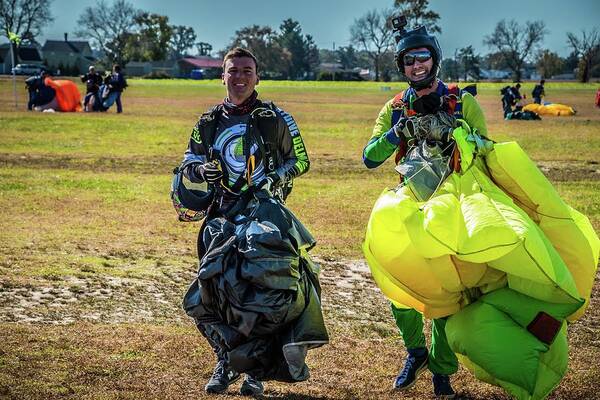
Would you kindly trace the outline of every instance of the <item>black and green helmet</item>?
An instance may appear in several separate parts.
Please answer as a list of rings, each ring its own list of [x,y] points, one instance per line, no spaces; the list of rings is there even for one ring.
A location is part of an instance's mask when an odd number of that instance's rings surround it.
[[[415,29],[407,31],[402,30],[396,38],[396,43],[395,59],[400,75],[408,82],[410,86],[417,90],[423,89],[431,86],[439,73],[442,57],[442,52],[439,44],[435,36],[429,35],[425,27],[422,26]],[[410,80],[404,73],[404,67],[403,56],[410,50],[422,47],[427,48],[432,53],[433,65],[429,74],[425,79],[417,81]]]
[[[184,161],[180,166],[175,168],[173,172],[174,174],[171,185],[171,189],[170,196],[175,209],[178,214],[180,221],[189,222],[198,221],[204,218],[210,205],[212,204],[214,197],[214,189],[213,185],[200,185],[206,187],[193,189],[187,187],[184,178],[184,172],[188,166],[200,163],[200,160],[192,158]]]

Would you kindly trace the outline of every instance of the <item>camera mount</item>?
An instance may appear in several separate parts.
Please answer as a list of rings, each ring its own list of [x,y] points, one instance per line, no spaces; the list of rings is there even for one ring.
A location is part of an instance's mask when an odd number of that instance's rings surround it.
[[[400,16],[395,16],[391,18],[391,24],[393,28],[393,32],[395,33],[395,37],[396,43],[398,43],[406,33],[406,29],[405,28],[408,23],[406,17],[403,15],[398,15]]]

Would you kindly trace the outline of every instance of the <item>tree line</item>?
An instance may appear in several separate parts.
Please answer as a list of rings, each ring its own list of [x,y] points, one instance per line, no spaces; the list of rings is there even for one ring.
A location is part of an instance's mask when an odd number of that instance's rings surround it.
[[[192,55],[223,55],[230,47],[241,46],[247,48],[257,55],[262,76],[267,79],[335,79],[331,76],[317,75],[321,63],[335,64],[342,69],[337,79],[359,79],[357,70],[368,69],[373,71],[375,81],[399,79],[394,63],[394,40],[390,23],[390,16],[401,14],[406,16],[410,26],[425,25],[431,33],[441,33],[440,15],[429,9],[429,0],[394,0],[390,8],[370,11],[355,20],[348,29],[351,44],[333,50],[318,49],[312,36],[303,32],[300,23],[290,18],[285,20],[275,29],[269,26],[250,25],[237,30],[226,48],[214,53],[210,43],[199,41],[193,27],[170,24],[167,16],[139,10],[126,0],[114,0],[112,5],[100,0],[94,6],[86,7],[77,20],[79,28],[74,35],[91,39],[93,47],[99,51],[106,65],[117,63],[125,65],[130,61],[158,61]],[[600,77],[600,33],[598,29],[584,30],[579,34],[569,32],[565,40],[572,52],[566,59],[542,46],[544,37],[549,33],[544,21],[530,21],[520,24],[513,20],[500,20],[493,31],[484,37],[483,44],[491,50],[487,55],[477,55],[472,44],[456,50],[454,54],[445,57],[442,63],[442,76],[447,80],[480,79],[482,69],[510,70],[515,81],[521,80],[524,67],[534,66],[543,78],[577,69],[579,81],[586,82],[593,76]],[[3,35],[9,38],[19,35],[23,43],[34,43],[45,27],[53,21],[50,10],[51,0],[0,0],[0,23]]]

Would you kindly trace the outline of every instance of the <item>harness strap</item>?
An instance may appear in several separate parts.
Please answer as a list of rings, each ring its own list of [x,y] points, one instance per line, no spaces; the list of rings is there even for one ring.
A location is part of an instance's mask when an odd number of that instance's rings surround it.
[[[216,134],[217,124],[223,108],[222,105],[217,105],[209,111],[203,114],[202,115],[198,124],[199,132],[198,132],[202,143],[201,144],[204,148],[205,153],[209,162],[215,160],[216,158],[213,151],[214,138]]]
[[[263,103],[264,107],[256,108],[251,114],[250,120],[252,120],[254,129],[250,133],[256,141],[263,156],[264,165],[267,173],[273,172],[275,169],[275,162],[273,152],[275,150],[270,147],[275,141],[275,137],[276,121],[277,115],[274,110],[275,106],[272,102],[268,103]]]
[[[396,124],[403,116],[410,117],[417,114],[412,108],[411,91],[405,90],[394,96],[392,103],[392,126]],[[446,93],[444,96],[448,108],[448,112],[458,118],[462,118],[462,101],[460,100],[461,90],[456,84],[448,84]],[[406,154],[408,150],[408,144],[401,140],[396,151],[395,159],[395,163],[398,164]],[[451,158],[451,167],[456,171],[460,171],[460,153],[455,149]]]

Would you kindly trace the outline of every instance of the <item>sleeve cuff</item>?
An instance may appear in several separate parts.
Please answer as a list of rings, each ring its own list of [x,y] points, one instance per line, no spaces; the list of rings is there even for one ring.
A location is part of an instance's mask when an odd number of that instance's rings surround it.
[[[394,132],[393,128],[392,128],[384,135],[386,140],[391,144],[395,146],[397,146],[400,144],[401,140]]]

